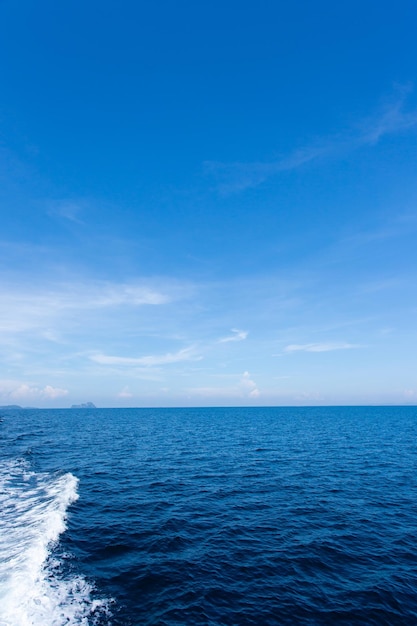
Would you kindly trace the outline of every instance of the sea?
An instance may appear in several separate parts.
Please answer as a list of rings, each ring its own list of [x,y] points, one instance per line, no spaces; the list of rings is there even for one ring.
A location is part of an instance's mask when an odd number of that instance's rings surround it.
[[[266,625],[417,625],[417,407],[360,407],[7,410],[2,412],[0,428],[0,626],[82,626]]]

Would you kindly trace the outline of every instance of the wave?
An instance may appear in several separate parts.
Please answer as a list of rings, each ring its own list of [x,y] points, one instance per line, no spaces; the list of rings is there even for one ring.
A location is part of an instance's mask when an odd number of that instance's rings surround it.
[[[105,600],[93,600],[92,595],[93,587],[81,576],[63,574],[63,559],[55,555],[60,536],[66,529],[67,508],[78,499],[78,479],[70,473],[59,475],[44,474],[32,472],[24,461],[15,460],[0,463],[0,506],[2,513],[0,524],[0,626],[72,626],[96,624],[108,610],[109,602]]]

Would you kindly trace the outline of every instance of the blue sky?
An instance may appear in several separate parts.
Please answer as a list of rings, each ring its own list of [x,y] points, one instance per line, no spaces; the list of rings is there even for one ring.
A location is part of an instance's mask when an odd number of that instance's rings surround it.
[[[102,406],[288,405],[415,403],[417,399],[417,250],[417,37],[417,6],[414,0],[395,2],[266,1],[99,1],[3,0],[0,4],[0,203],[0,403],[60,408],[88,400]]]

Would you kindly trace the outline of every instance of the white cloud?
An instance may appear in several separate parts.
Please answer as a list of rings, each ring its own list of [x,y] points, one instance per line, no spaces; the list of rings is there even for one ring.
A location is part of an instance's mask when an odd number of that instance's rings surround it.
[[[260,393],[255,382],[252,380],[249,372],[245,371],[243,374],[239,384],[239,387],[243,395],[253,398],[259,397]]]
[[[150,367],[185,361],[191,361],[202,360],[201,356],[195,354],[195,350],[194,347],[190,347],[181,350],[175,353],[168,353],[161,355],[149,355],[141,357],[126,357],[101,354],[90,355],[91,360],[102,365],[142,366]]]
[[[122,398],[132,398],[133,396],[133,395],[129,390],[128,386],[125,386],[117,395],[117,397]]]
[[[225,399],[231,400],[254,399],[260,397],[260,392],[255,382],[253,381],[249,372],[245,371],[236,385],[225,387],[199,387],[188,389],[188,392],[192,395],[196,395],[201,397],[220,400]]]
[[[360,346],[356,344],[352,344],[344,342],[330,342],[328,343],[319,343],[297,344],[290,344],[284,348],[284,352],[290,353],[299,351],[310,352],[326,352],[330,351],[339,350],[359,348]]]
[[[68,394],[68,390],[60,388],[55,388],[49,385],[48,385],[41,389],[40,392],[41,396],[49,398],[56,398],[64,396]]]
[[[241,341],[246,339],[248,335],[248,331],[244,331],[234,328],[231,329],[231,330],[233,334],[220,339],[219,338],[219,343],[233,342],[237,341]]]
[[[66,396],[68,394],[68,390],[47,385],[42,388],[30,383],[4,380],[0,382],[0,396],[8,400],[19,401],[28,401],[35,400],[54,399]]]

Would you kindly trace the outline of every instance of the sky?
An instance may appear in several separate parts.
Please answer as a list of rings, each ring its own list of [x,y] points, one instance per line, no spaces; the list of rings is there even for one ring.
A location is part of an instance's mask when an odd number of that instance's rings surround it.
[[[52,408],[90,401],[101,407],[417,404],[417,36],[417,5],[415,1],[245,0],[99,0],[0,0],[0,403]]]

